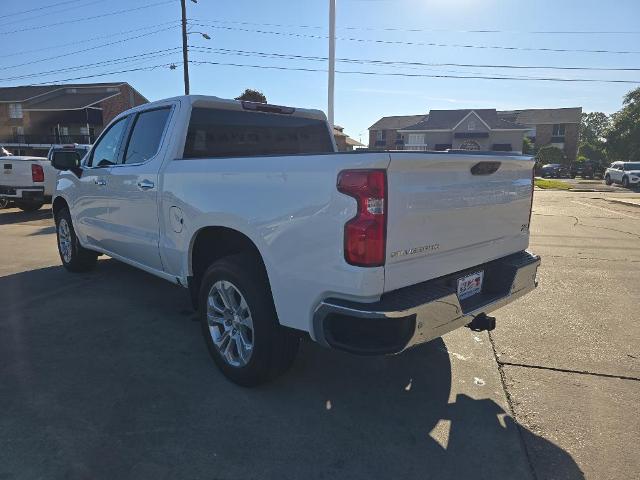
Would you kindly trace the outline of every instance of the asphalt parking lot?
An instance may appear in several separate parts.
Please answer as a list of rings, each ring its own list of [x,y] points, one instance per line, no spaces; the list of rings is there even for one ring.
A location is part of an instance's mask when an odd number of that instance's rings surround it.
[[[640,468],[640,421],[637,410],[640,403],[640,207],[615,201],[640,199],[638,194],[626,192],[594,193],[535,191],[531,250],[543,256],[538,289],[527,297],[496,312],[499,327],[489,335],[462,329],[396,357],[364,358],[322,349],[306,341],[292,370],[272,384],[250,391],[227,382],[210,361],[184,290],[112,260],[101,259],[95,272],[71,276],[59,266],[53,224],[46,209],[29,215],[13,209],[0,212],[0,479],[165,479],[434,478],[525,479],[636,478]]]

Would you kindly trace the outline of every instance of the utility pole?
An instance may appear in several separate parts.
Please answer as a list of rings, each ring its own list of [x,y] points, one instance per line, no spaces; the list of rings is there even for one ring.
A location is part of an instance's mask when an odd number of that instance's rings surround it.
[[[184,82],[184,87],[185,95],[188,95],[190,92],[189,79],[188,60],[187,37],[187,29],[186,6],[186,0],[181,0],[182,24],[182,40],[183,60]]]
[[[334,88],[335,66],[335,28],[336,6],[336,0],[329,0],[330,4],[329,13],[329,53],[328,86],[328,121],[332,129],[334,125]]]

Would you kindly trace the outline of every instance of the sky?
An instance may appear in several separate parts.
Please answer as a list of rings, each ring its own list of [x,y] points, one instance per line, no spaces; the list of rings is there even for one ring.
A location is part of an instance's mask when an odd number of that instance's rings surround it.
[[[489,108],[497,109],[583,107],[584,111],[618,111],[625,93],[640,85],[640,0],[528,0],[337,0],[337,71],[358,73],[335,73],[335,120],[351,137],[367,142],[367,128],[382,116],[422,114],[432,109]],[[182,94],[183,87],[179,0],[2,0],[0,27],[2,72],[0,86],[48,83],[127,81],[151,101]],[[249,87],[263,91],[270,103],[327,110],[328,0],[187,0],[189,26],[191,93],[233,98]],[[636,83],[562,82],[429,77],[434,75],[624,80]],[[510,69],[503,66],[639,68],[635,71]],[[607,50],[598,53],[583,50]]]

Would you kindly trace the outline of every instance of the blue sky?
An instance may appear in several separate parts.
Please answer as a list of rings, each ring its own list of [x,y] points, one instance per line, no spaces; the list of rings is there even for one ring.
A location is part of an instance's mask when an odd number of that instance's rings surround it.
[[[640,68],[640,33],[609,34],[592,32],[639,32],[640,4],[637,0],[600,1],[596,0],[542,0],[518,1],[496,0],[337,0],[337,57],[345,59],[433,63]],[[1,86],[60,81],[69,78],[181,62],[180,50],[165,51],[180,46],[179,2],[163,0],[4,0],[0,21],[0,35],[3,39]],[[411,66],[338,63],[337,70],[434,75],[471,75],[617,79],[638,81],[634,84],[570,83],[336,74],[335,119],[352,137],[367,140],[367,128],[381,116],[425,113],[432,109],[467,108],[530,108],[582,106],[585,111],[616,112],[625,93],[640,84],[640,72],[529,70],[450,66]],[[207,25],[190,27],[213,37],[208,41],[196,33],[190,35],[190,44],[217,50],[191,51],[190,60],[224,63],[324,70],[327,61],[247,55],[236,51],[319,57],[327,57],[327,39],[328,23],[328,0],[198,0],[197,4],[188,1],[188,17]],[[247,87],[261,89],[272,103],[326,110],[327,74],[323,71],[310,72],[204,64],[191,66],[191,92],[231,98]],[[155,69],[107,75],[75,82],[128,81],[151,101],[183,93],[181,66],[174,70],[164,66]],[[516,50],[453,47],[458,45],[587,50],[638,51],[626,54]],[[79,21],[75,20],[140,7],[130,12]],[[541,31],[584,31],[593,33],[532,33]],[[54,4],[59,5],[18,15],[13,14]],[[473,33],[468,30],[501,30],[495,33]],[[28,73],[43,75],[11,79]],[[121,59],[120,63],[89,64]],[[450,46],[428,46],[426,42]]]

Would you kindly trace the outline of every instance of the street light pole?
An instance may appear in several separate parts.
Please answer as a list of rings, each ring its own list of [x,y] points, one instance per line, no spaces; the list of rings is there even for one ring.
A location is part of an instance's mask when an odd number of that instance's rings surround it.
[[[334,125],[334,88],[335,66],[335,28],[336,6],[336,0],[329,0],[330,4],[329,13],[329,58],[328,81],[328,121],[332,129]]]
[[[188,60],[187,37],[187,29],[186,6],[186,0],[181,0],[182,24],[182,40],[183,60],[184,82],[184,87],[185,95],[188,95],[190,91],[189,80]]]

